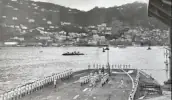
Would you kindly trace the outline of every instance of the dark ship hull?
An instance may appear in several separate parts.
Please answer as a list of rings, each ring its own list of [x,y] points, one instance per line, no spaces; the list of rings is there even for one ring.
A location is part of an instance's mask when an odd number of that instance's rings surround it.
[[[66,56],[74,56],[81,55],[85,55],[83,53],[77,54],[69,54],[65,53],[61,55]]]

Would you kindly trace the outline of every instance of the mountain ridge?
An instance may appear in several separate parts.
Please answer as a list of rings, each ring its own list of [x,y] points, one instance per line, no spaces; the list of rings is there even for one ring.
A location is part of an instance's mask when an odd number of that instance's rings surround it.
[[[66,7],[51,3],[40,2],[36,2],[27,0],[0,0],[0,21],[1,29],[0,33],[1,35],[1,39],[5,37],[9,37],[28,33],[40,33],[37,28],[39,27],[43,28],[44,31],[49,32],[57,32],[61,30],[61,22],[66,22],[71,24],[74,25],[85,27],[91,25],[96,25],[100,24],[105,23],[109,26],[112,26],[112,21],[115,17],[116,20],[122,21],[122,22],[130,27],[133,27],[140,26],[144,28],[155,28],[166,29],[165,25],[159,21],[153,18],[149,18],[147,14],[147,5],[144,3],[136,2],[127,4],[120,6],[116,6],[108,8],[100,8],[96,7],[88,11],[81,11],[76,9],[72,9],[68,7]]]

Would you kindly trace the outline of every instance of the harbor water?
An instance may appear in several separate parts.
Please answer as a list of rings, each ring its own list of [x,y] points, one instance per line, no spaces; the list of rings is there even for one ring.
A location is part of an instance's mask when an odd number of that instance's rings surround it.
[[[81,69],[87,68],[89,64],[107,64],[107,52],[102,52],[103,49],[98,47],[1,47],[0,52],[0,94],[6,91],[19,85],[21,85],[34,80],[50,75],[54,73],[60,72],[66,69],[80,70]],[[110,47],[109,54],[109,63],[112,65],[131,65],[132,68],[145,69],[151,69],[149,70],[143,70],[147,73],[150,74],[157,80],[162,84],[163,84],[163,82],[167,80],[166,74],[165,70],[161,70],[166,68],[164,63],[165,59],[164,54],[164,48],[162,47],[152,47],[152,50],[147,50],[147,47],[136,47],[118,48]],[[74,51],[78,51],[85,54],[86,55],[76,56],[62,56],[62,53],[67,52],[71,52]]]

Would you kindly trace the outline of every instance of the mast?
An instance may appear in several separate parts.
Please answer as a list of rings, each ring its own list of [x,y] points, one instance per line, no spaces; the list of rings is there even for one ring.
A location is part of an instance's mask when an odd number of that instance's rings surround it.
[[[170,55],[169,59],[170,63],[169,70],[169,80],[171,80],[171,76],[172,72],[171,70],[172,66],[172,56],[171,58],[172,50],[172,32],[171,34],[172,31],[170,27],[169,29],[170,41],[170,50],[169,55]]]

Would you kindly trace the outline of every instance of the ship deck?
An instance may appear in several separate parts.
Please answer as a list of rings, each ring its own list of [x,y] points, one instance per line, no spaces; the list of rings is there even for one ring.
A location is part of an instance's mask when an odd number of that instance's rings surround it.
[[[82,71],[74,74],[72,78],[65,80],[57,80],[57,86],[55,89],[53,85],[49,85],[49,86],[42,89],[34,93],[21,98],[23,100],[112,100],[116,99],[114,100],[128,100],[129,94],[130,93],[132,88],[132,84],[131,80],[127,74],[122,72],[123,73],[119,73],[115,71],[120,71],[118,70],[113,70],[115,73],[112,74],[109,79],[109,82],[107,83],[102,87],[100,83],[101,82],[97,82],[95,87],[91,87],[90,88],[89,83],[82,86],[80,84],[78,81],[80,77],[82,77],[87,75],[91,72]],[[133,80],[135,77],[134,71],[133,69],[133,74],[130,75],[133,76]],[[123,85],[121,85],[121,79],[123,79]]]

